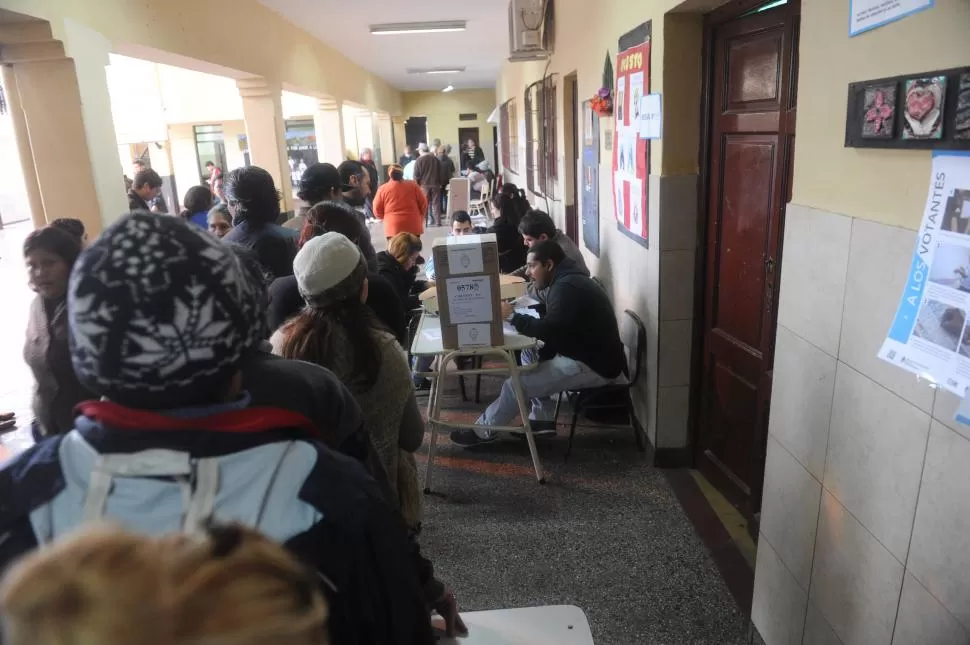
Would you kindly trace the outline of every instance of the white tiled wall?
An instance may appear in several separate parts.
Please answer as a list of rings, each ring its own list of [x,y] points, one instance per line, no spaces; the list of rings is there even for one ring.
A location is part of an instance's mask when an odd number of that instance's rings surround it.
[[[752,619],[767,645],[970,645],[970,428],[952,421],[958,397],[933,391],[912,376],[875,358],[895,312],[915,241],[915,232],[790,204],[787,210],[767,460]]]

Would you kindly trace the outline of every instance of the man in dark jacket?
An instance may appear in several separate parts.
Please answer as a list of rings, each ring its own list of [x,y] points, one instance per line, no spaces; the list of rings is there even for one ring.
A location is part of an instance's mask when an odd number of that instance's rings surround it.
[[[423,190],[427,198],[434,226],[440,226],[440,221],[442,185],[442,176],[441,165],[434,151],[425,147],[420,148],[421,155],[415,163],[414,172],[414,180]]]
[[[133,212],[141,210],[146,211],[152,210],[153,203],[160,195],[163,182],[158,174],[150,168],[141,170],[136,173],[132,183],[132,187],[128,192],[129,210]]]
[[[275,277],[293,274],[292,264],[296,251],[297,231],[285,228],[277,224],[281,214],[280,197],[272,177],[265,169],[255,166],[234,169],[228,174],[224,184],[229,212],[232,218],[233,228],[223,239],[227,243],[235,243],[254,250],[261,265]]]
[[[358,244],[370,272],[377,272],[376,251],[371,240],[370,231],[367,225],[366,218],[367,201],[371,196],[376,188],[371,185],[370,174],[359,161],[348,160],[341,163],[337,168],[341,182],[341,199],[355,210],[361,227],[361,234],[358,240]]]
[[[612,305],[605,292],[571,261],[567,259],[561,247],[550,239],[538,243],[530,249],[527,259],[528,272],[540,289],[549,288],[543,317],[539,319],[514,311],[512,305],[503,302],[502,314],[519,333],[541,340],[544,344],[539,351],[523,351],[522,364],[539,363],[534,369],[520,373],[520,380],[525,396],[532,399],[531,426],[536,434],[555,434],[551,395],[564,391],[603,386],[621,379],[625,370],[625,355]],[[511,379],[506,379],[498,399],[488,406],[476,423],[483,426],[508,426],[518,412],[517,401]],[[460,445],[469,446],[493,441],[497,438],[494,432],[484,428],[452,431],[451,440]]]
[[[252,408],[240,377],[240,366],[266,335],[262,287],[227,246],[183,220],[138,213],[121,218],[83,253],[75,267],[69,293],[73,364],[79,380],[104,399],[81,404],[74,430],[36,445],[0,469],[0,535],[0,566],[87,523],[108,519],[149,535],[198,530],[207,520],[242,522],[283,544],[332,583],[326,588],[331,612],[330,639],[340,643],[433,644],[428,613],[403,522],[357,462],[332,451],[314,437],[318,429],[300,413],[273,407]]]

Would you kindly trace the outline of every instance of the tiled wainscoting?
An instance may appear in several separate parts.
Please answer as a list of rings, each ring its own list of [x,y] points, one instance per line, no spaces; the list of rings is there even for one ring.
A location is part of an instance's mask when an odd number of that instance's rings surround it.
[[[970,645],[970,428],[952,420],[958,397],[931,389],[915,377],[877,359],[876,354],[897,308],[916,239],[913,231],[790,204],[787,211],[769,439],[752,614],[753,623],[767,645]]]

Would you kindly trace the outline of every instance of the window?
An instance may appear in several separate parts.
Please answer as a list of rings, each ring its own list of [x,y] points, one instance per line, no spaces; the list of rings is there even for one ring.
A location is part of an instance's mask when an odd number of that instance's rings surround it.
[[[501,106],[500,112],[501,126],[502,165],[503,169],[515,173],[519,173],[518,152],[518,121],[515,100],[511,99]]]
[[[526,148],[527,156],[526,167],[527,185],[530,192],[550,197],[554,195],[558,175],[557,154],[556,90],[554,78],[550,76],[529,86],[525,92],[526,118]]]
[[[223,129],[221,125],[193,126],[200,178],[207,182],[209,178],[209,172],[205,164],[210,161],[218,168],[224,169],[226,165]]]
[[[542,81],[527,86],[525,93],[526,159],[526,182],[528,190],[534,194],[539,194],[542,183],[540,176],[543,156],[541,148],[542,124],[541,112],[542,108]]]
[[[557,94],[554,76],[548,76],[543,80],[542,101],[542,122],[541,149],[544,153],[543,162],[540,167],[542,178],[541,185],[546,196],[550,197],[554,196],[558,177],[557,128]]]

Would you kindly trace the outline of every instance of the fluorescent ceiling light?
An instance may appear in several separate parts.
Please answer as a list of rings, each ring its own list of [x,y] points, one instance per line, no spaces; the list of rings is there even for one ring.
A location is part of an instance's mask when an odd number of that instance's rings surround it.
[[[453,91],[455,89],[453,85],[449,85],[446,87],[441,91],[445,93]]]
[[[373,25],[369,26],[371,35],[388,35],[411,34],[453,32],[465,31],[466,27],[466,21],[444,21],[440,22],[393,23]]]
[[[453,68],[407,68],[407,74],[425,74],[429,75],[444,74],[453,74],[465,72],[466,67],[455,67]]]

